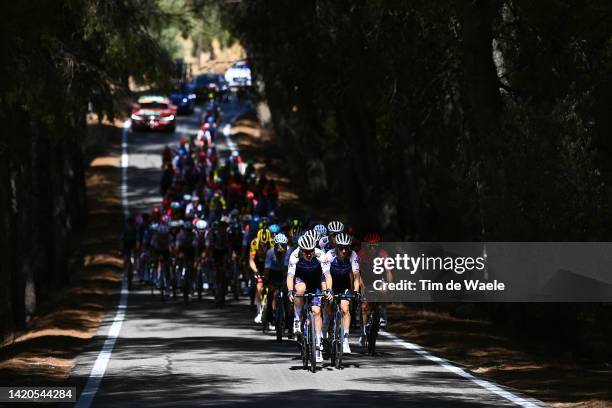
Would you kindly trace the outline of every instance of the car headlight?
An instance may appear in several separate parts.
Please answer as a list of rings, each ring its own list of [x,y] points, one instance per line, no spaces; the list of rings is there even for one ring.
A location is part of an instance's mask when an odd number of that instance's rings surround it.
[[[131,117],[132,120],[134,120],[138,121],[143,120],[142,116],[134,114],[132,114]]]
[[[160,121],[164,121],[166,122],[174,120],[174,115],[170,115],[165,117],[160,117]]]

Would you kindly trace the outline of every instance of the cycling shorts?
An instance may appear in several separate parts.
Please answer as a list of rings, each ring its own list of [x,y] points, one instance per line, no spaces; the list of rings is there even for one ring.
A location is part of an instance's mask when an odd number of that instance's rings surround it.
[[[283,280],[284,276],[283,271],[282,269],[269,269],[268,285],[276,287],[283,287]]]
[[[320,284],[318,286],[315,281],[309,282],[304,282],[301,278],[297,277],[295,277],[295,285],[296,285],[300,283],[305,283],[306,285],[306,292],[321,294],[321,291]],[[311,300],[311,306],[321,306],[322,298],[318,297]],[[316,286],[316,290],[313,291],[313,290]]]

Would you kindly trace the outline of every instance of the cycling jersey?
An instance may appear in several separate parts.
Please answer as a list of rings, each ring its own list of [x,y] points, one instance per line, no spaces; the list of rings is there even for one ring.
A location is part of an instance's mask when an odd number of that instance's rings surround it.
[[[288,275],[295,276],[296,282],[304,282],[309,289],[314,290],[318,287],[319,289],[323,276],[329,274],[329,268],[323,251],[315,247],[315,253],[312,259],[308,261],[301,256],[299,247],[291,253],[288,266]]]
[[[359,273],[359,257],[353,250],[343,261],[337,256],[336,251],[332,249],[325,254],[325,261],[326,259],[325,267],[332,277],[333,283],[333,287],[336,292],[342,292],[346,290],[352,290],[351,286],[350,273]]]
[[[267,251],[265,259],[264,268],[269,270],[269,277],[268,277],[270,284],[278,287],[282,286],[283,282],[284,272],[287,268],[291,254],[290,250],[288,248],[281,256],[279,260],[276,250],[272,248]]]
[[[269,249],[273,248],[273,245],[269,242],[262,246],[260,245],[260,241],[256,238],[251,241],[250,248],[250,256],[254,257],[256,262],[265,262],[266,254]]]

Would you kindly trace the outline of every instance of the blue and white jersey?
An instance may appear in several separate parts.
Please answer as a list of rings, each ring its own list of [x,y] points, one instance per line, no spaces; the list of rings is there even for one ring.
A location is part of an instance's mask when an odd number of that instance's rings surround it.
[[[351,250],[349,255],[343,260],[338,257],[335,249],[332,249],[325,254],[325,268],[327,268],[327,273],[330,273],[332,277],[333,285],[334,290],[338,290],[342,291],[351,288],[350,274],[355,274],[359,272],[359,257],[355,252]]]
[[[324,252],[318,248],[315,248],[315,254],[309,262],[301,256],[299,248],[296,248],[291,254],[288,266],[288,275],[298,278],[305,282],[310,282],[313,286],[317,286],[321,283],[322,276],[329,273],[329,268],[325,265],[326,261]],[[323,271],[327,269],[327,273]]]
[[[274,270],[282,270],[288,267],[289,262],[291,255],[291,248],[287,248],[285,252],[283,257],[279,260],[273,247],[266,252],[264,268],[268,268]]]

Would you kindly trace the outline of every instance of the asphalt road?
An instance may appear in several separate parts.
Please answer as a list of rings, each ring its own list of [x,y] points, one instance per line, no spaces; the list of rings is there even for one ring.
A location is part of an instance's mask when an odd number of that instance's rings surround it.
[[[325,365],[315,374],[303,370],[296,345],[290,340],[278,345],[272,334],[265,336],[253,322],[254,312],[246,300],[228,303],[225,309],[214,309],[210,300],[183,305],[182,301],[161,303],[158,296],[152,297],[147,289],[137,286],[129,294],[125,316],[108,365],[93,401],[93,406],[100,407],[264,406],[271,407],[281,403],[291,407],[341,406],[428,407],[483,407],[518,406],[509,400],[500,396],[430,360],[387,339],[380,339],[378,345],[381,356],[372,357],[362,354],[355,335],[351,338],[353,354],[345,357],[344,369],[337,370]],[[159,153],[165,144],[176,144],[179,135],[197,132],[200,111],[190,116],[179,117],[176,134],[144,133],[128,134],[129,152],[128,187],[130,212],[146,210],[160,201],[158,190],[161,160]],[[80,393],[91,371],[92,366],[101,349],[114,317],[114,310],[101,327],[88,349],[78,357],[71,379]],[[245,108],[244,104],[232,103],[224,108],[225,118],[232,118]],[[220,138],[221,151],[227,152],[224,139]],[[538,401],[527,400],[542,407]]]

